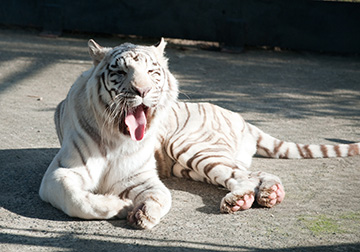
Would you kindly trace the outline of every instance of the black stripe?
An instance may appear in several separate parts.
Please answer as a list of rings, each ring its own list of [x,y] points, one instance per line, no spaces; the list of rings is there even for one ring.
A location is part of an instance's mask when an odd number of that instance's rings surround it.
[[[62,142],[63,136],[62,131],[60,125],[61,124],[60,121],[63,113],[64,101],[64,99],[58,106],[56,110],[55,117],[57,118],[56,121],[56,127],[58,135],[60,142]]]
[[[175,154],[174,153],[174,146],[175,142],[176,142],[183,136],[181,135],[179,136],[174,140],[171,140],[172,143],[171,143],[169,147],[170,151],[170,154],[169,154],[171,158],[174,158]],[[185,141],[184,139],[183,143]]]
[[[58,164],[56,165],[60,168],[68,168],[62,164],[59,158],[58,160]]]
[[[347,154],[348,156],[359,155],[360,152],[359,147],[357,144],[350,144],[348,150],[348,154]]]
[[[214,162],[216,163],[211,163],[207,164],[204,168],[204,173],[211,181],[211,179],[208,174],[210,173],[213,168],[217,166],[223,164],[220,162]]]
[[[97,100],[99,107],[103,106],[105,107],[101,109],[101,110],[105,108],[106,109],[108,105],[108,103],[104,100],[102,95],[101,94],[101,88],[102,86],[99,80],[97,83],[98,88],[97,86]],[[104,112],[103,111],[99,111],[100,108],[95,107],[97,106],[94,107],[97,108],[97,112],[100,113]]]
[[[305,158],[305,156],[302,150],[300,145],[298,144],[296,144],[296,146],[301,157],[304,158]]]
[[[84,156],[78,144],[77,144],[75,140],[72,140],[73,145],[78,153],[81,159],[83,165],[86,166],[86,161],[87,161]]]
[[[220,137],[220,139],[219,137],[215,143],[214,141],[214,145],[223,145],[231,149],[235,148],[233,147],[235,146],[231,146],[224,138]]]
[[[183,126],[180,130],[181,132],[184,128],[185,130],[185,128],[187,125],[191,116],[191,114],[187,104],[185,103],[184,103],[187,114],[187,116],[185,122]]]
[[[323,145],[320,145],[320,147],[322,154],[324,158],[328,158],[328,150],[327,146]]]
[[[224,158],[229,159],[225,156],[221,155],[208,155],[210,156],[206,156],[202,158],[199,160],[198,161],[195,166],[196,167],[202,162],[206,160],[206,159],[213,158]]]
[[[333,145],[333,148],[335,152],[337,157],[341,157],[340,145],[339,147],[339,145],[335,145],[334,147]]]
[[[176,155],[175,159],[178,160],[180,156],[184,153],[189,150],[189,149],[193,144],[192,145],[191,143],[187,145],[180,150]]]
[[[202,105],[203,115],[203,121],[200,127],[201,128],[203,128],[205,125],[207,118],[207,112],[204,105],[203,107]]]
[[[200,116],[202,114],[201,105],[200,103],[197,103],[198,107],[198,112]]]
[[[91,181],[92,180],[94,179],[92,177],[90,171],[86,164],[87,160],[84,155],[81,149],[74,139],[72,142],[81,159],[82,163],[86,170]],[[86,146],[85,144],[84,146]]]
[[[285,141],[280,141],[277,145],[278,140],[274,140],[274,149],[273,154],[275,157],[278,153],[280,149],[284,142]]]
[[[102,139],[98,129],[97,129],[93,127],[88,123],[87,123],[81,115],[80,118],[78,114],[77,113],[78,119],[78,121],[80,126],[85,133],[90,136],[90,137],[98,146],[100,152],[105,158],[106,154],[106,151],[102,144]]]
[[[175,116],[177,128],[176,129],[174,132],[176,132],[178,130],[179,126],[179,118],[174,108],[172,108],[173,112],[173,113]]]
[[[212,104],[211,108],[213,112],[214,118],[214,120],[212,123],[212,128],[216,131],[220,131],[221,127],[221,123],[219,118],[216,112],[217,112],[215,106],[213,105]],[[215,127],[214,126],[214,121],[215,121],[216,122],[218,126],[217,128]]]
[[[192,170],[186,169],[182,169],[181,171],[181,175],[182,177],[187,179],[191,179],[190,172]]]
[[[305,145],[304,148],[304,149],[306,152],[306,158],[313,158],[313,154],[310,148],[309,149],[309,145]]]
[[[197,153],[193,155],[190,159],[187,160],[186,166],[191,169],[193,169],[192,162],[197,158],[202,156],[202,151],[198,151]]]
[[[235,146],[237,146],[237,140],[236,133],[235,133],[233,128],[232,125],[231,121],[224,115],[222,111],[220,112],[228,126],[230,130],[230,134],[233,140],[234,138],[235,142]]]
[[[135,203],[136,201],[136,199],[142,194],[148,191],[152,188],[153,188],[153,185],[152,185],[150,186],[149,186],[144,189],[137,194],[133,200]]]
[[[133,185],[127,188],[119,194],[119,198],[124,199],[130,198],[129,197],[129,195],[132,190],[146,183],[146,181],[143,182],[139,184]]]
[[[178,160],[179,157],[184,153],[189,150],[190,147],[194,145],[194,143],[200,142],[199,141],[203,136],[207,134],[207,132],[205,132],[197,138],[195,139],[191,139],[191,142],[180,150],[176,155],[175,159]],[[178,147],[187,142],[189,142],[189,139],[184,139],[178,146]],[[197,134],[201,129],[200,129],[196,132],[190,134]],[[172,151],[173,154],[176,151]],[[178,138],[179,139],[181,136]]]
[[[107,82],[105,73],[102,73],[100,77],[100,81],[101,83],[105,89],[109,94],[112,100],[114,100],[114,98],[111,92],[107,86],[107,85],[106,81]]]
[[[125,51],[126,50],[121,50],[118,48],[119,49],[115,50],[110,54],[111,58],[115,58],[119,55]]]
[[[163,206],[163,204],[157,199],[153,196],[151,195],[149,198],[155,202],[162,208]]]

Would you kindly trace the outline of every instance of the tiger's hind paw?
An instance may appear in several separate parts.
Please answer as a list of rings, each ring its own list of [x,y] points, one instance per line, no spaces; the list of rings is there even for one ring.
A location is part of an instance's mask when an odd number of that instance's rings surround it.
[[[245,210],[249,209],[252,205],[254,201],[254,192],[243,193],[229,192],[222,200],[220,206],[220,211],[223,213],[232,213],[236,212],[240,210]]]
[[[257,202],[259,205],[270,208],[282,202],[285,196],[285,193],[284,188],[280,183],[278,184],[273,184],[272,186],[268,187],[262,186],[264,187],[260,187],[259,191],[256,196]]]

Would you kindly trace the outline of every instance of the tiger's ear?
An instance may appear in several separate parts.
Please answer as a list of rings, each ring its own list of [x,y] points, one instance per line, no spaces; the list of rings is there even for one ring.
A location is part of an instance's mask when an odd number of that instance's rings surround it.
[[[162,37],[160,41],[156,44],[154,46],[157,51],[161,56],[162,54],[163,56],[164,52],[167,42],[166,43],[163,37]]]
[[[100,61],[104,58],[106,53],[108,50],[108,48],[105,48],[96,43],[93,39],[90,39],[88,42],[88,47],[89,53],[92,59],[95,66],[100,63]]]

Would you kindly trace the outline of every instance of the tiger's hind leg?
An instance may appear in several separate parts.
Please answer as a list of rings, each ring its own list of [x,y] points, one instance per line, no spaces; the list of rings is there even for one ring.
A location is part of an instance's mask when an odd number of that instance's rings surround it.
[[[220,204],[220,211],[223,213],[233,213],[240,210],[245,210],[249,209],[253,205],[255,198],[256,189],[259,183],[258,179],[249,176],[249,172],[238,168],[231,171],[230,177],[224,169],[218,172],[225,172],[224,180],[224,184],[226,188],[230,190],[230,191],[222,200]]]
[[[238,168],[235,164],[231,165],[215,162],[202,162],[202,165],[193,169],[182,166],[180,163],[176,163],[173,167],[173,174],[178,177],[184,178],[210,183],[216,185],[220,185],[230,190],[221,201],[220,210],[223,213],[233,213],[240,210],[246,210],[251,207],[255,199],[255,191],[259,184],[259,178],[250,175],[248,171]]]
[[[183,166],[179,163],[175,163],[172,168],[172,171],[173,175],[179,178],[183,178],[190,179],[195,181],[208,182],[205,177],[202,176],[193,170],[185,167]]]
[[[280,179],[276,176],[265,172],[254,172],[249,175],[254,179],[258,179],[260,183],[256,191],[256,199],[257,203],[261,206],[268,207],[270,208],[282,202],[285,196],[285,191]]]

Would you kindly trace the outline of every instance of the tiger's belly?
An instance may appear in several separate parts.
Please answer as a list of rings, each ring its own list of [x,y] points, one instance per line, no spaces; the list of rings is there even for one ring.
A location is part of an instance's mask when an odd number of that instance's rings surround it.
[[[171,172],[171,167],[177,162],[188,168],[193,168],[192,166],[199,164],[199,161],[212,156],[222,156],[227,160],[231,160],[240,168],[247,169],[251,166],[252,158],[256,151],[256,142],[250,133],[247,125],[243,118],[238,114],[208,103],[192,103],[178,102],[172,105],[172,113],[169,114],[168,123],[163,127],[162,134],[162,147],[156,153],[160,174],[165,177],[169,176]]]

